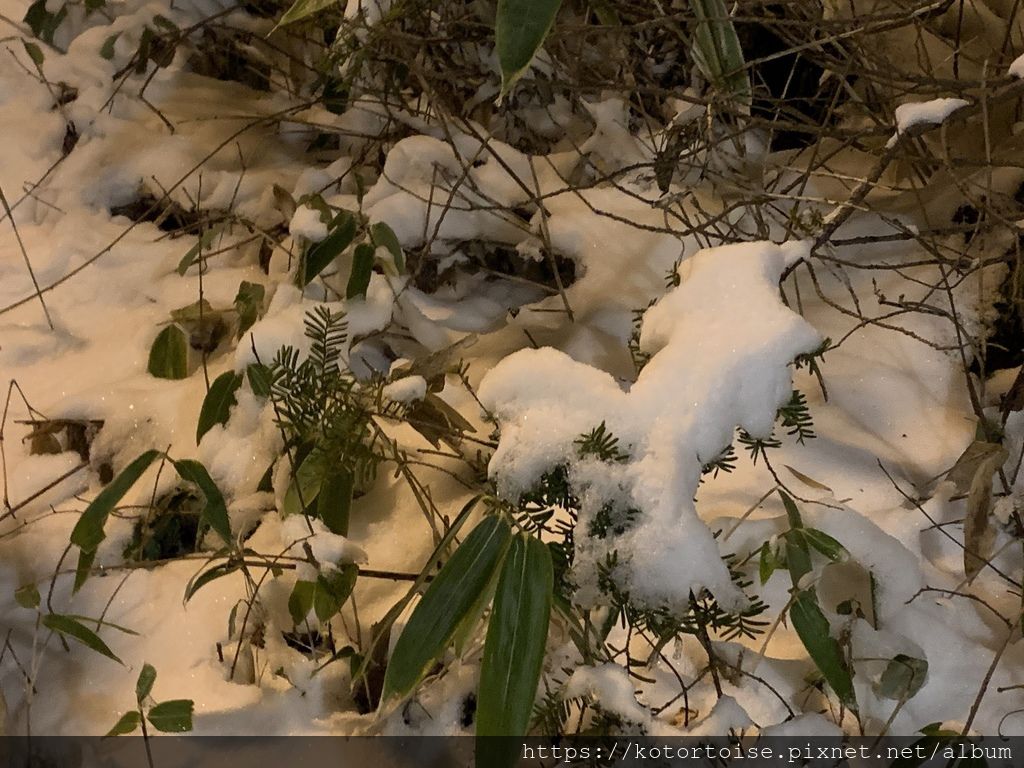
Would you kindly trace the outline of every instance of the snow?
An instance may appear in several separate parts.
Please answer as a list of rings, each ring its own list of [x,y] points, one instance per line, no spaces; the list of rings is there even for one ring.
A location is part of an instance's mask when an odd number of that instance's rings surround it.
[[[427,381],[421,376],[412,375],[401,378],[386,385],[383,389],[383,395],[394,402],[407,404],[424,398],[427,388]]]
[[[289,231],[294,235],[303,237],[312,242],[319,242],[327,236],[327,224],[322,221],[320,211],[304,205],[297,208],[289,225]]]
[[[1010,76],[1018,78],[1024,77],[1024,54],[1014,59],[1014,61],[1009,66],[1007,71]]]
[[[935,125],[942,124],[950,115],[971,103],[961,98],[938,98],[923,102],[916,102],[899,105],[895,110],[896,124],[896,135],[902,134],[919,125]],[[890,141],[890,145],[895,141],[895,137]]]
[[[345,537],[331,532],[321,520],[300,515],[291,515],[284,519],[281,530],[285,539],[292,542],[298,556],[308,548],[314,559],[324,571],[336,570],[339,565],[351,563],[367,563],[366,552]],[[312,563],[301,562],[297,571],[298,579],[315,580],[318,571]]]
[[[642,511],[633,527],[615,541],[630,594],[653,604],[684,605],[690,593],[707,586],[720,600],[736,604],[742,600],[730,579],[710,530],[699,520],[693,502],[703,464],[715,459],[730,443],[737,425],[755,436],[769,436],[777,410],[792,395],[790,361],[820,345],[821,335],[780,301],[776,285],[788,259],[804,248],[799,244],[748,243],[703,250],[682,263],[678,273],[682,282],[644,315],[639,346],[654,356],[627,392],[611,376],[552,349],[524,350],[505,359],[484,377],[479,392],[483,404],[496,414],[503,428],[499,446],[489,467],[503,493],[514,499],[531,487],[543,472],[573,456],[575,439],[604,422],[632,454],[631,462],[615,467],[581,466],[576,480],[591,490],[593,510],[581,516],[576,530],[578,578],[592,584],[606,551],[587,539],[591,516],[609,499],[617,497]]]
[[[598,667],[588,666],[577,666],[567,683],[562,696],[567,699],[582,697],[587,697],[607,713],[621,717],[623,720],[643,726],[650,722],[650,713],[636,701],[634,685],[627,671],[618,665],[609,663]]]

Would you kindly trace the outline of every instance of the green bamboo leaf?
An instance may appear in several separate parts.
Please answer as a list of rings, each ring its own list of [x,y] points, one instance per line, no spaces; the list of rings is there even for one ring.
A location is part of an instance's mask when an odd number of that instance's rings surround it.
[[[152,665],[145,663],[139,675],[136,687],[137,701],[141,704],[151,693],[157,674],[155,669]]]
[[[294,23],[338,4],[338,0],[297,0],[282,16],[277,25],[279,27]]]
[[[759,562],[759,580],[761,585],[765,585],[778,566],[777,558],[769,542],[764,542],[760,551]]]
[[[74,618],[64,615],[52,613],[43,616],[42,621],[43,625],[67,638],[71,638],[93,650],[121,664],[123,662],[115,655],[107,645],[97,634]]]
[[[354,477],[351,471],[342,471],[326,476],[321,485],[320,491],[317,497],[317,514],[331,532],[344,536],[348,535],[349,519],[354,490]]]
[[[222,374],[213,381],[202,404],[197,426],[196,439],[196,445],[200,443],[203,436],[216,424],[225,425],[229,419],[231,407],[237,404],[236,393],[242,383],[242,375],[229,371]]]
[[[192,731],[192,718],[194,703],[190,700],[170,700],[157,704],[147,712],[147,719],[153,727],[162,732],[173,733]]]
[[[220,231],[220,227],[206,229],[199,237],[196,243],[191,246],[180,261],[176,269],[179,275],[184,276],[189,268],[199,259],[202,252],[209,249],[212,245],[214,239]],[[113,52],[113,43],[111,42],[111,47],[110,52],[112,58]],[[116,36],[113,36],[110,41],[116,41]]]
[[[246,370],[246,374],[252,393],[258,397],[269,397],[271,393],[271,376],[269,368],[265,365],[257,363],[249,365]]]
[[[40,594],[37,587],[34,583],[29,583],[17,589],[14,594],[15,600],[18,605],[27,609],[34,609],[38,607],[40,603]]]
[[[854,712],[858,709],[853,687],[851,675],[838,642],[831,636],[829,623],[819,607],[815,591],[810,589],[798,593],[794,599],[789,612],[792,625],[812,660],[827,682],[843,703]]]
[[[408,696],[436,660],[444,653],[460,623],[471,609],[481,591],[487,588],[493,574],[503,559],[511,538],[510,526],[499,517],[493,516],[485,519],[470,533],[430,584],[398,639],[387,668],[383,687],[382,702],[393,703]]]
[[[358,567],[354,564],[345,564],[334,570],[319,574],[316,584],[316,588],[313,597],[313,610],[320,622],[325,623],[340,612],[342,607],[351,595],[358,577]]]
[[[105,736],[112,737],[123,735],[131,734],[140,726],[142,717],[140,711],[134,710],[124,714]]]
[[[501,570],[486,638],[479,686],[476,733],[478,737],[499,736],[523,736],[527,732],[542,667],[549,625],[553,586],[553,568],[549,550],[540,540],[532,536],[520,535],[513,540]],[[487,765],[513,766],[517,753],[514,745],[499,746],[499,742],[488,742],[487,750],[496,749]],[[514,747],[510,753],[504,746]]]
[[[400,243],[396,235],[391,227],[385,223],[381,222],[372,225],[369,229],[370,237],[375,247],[385,247],[391,254],[394,260],[395,265],[399,273],[404,272],[404,253]]]
[[[37,44],[23,40],[22,42],[26,52],[37,67],[41,67],[45,59],[41,49]]]
[[[347,211],[343,211],[334,218],[329,227],[330,231],[325,239],[309,248],[303,259],[302,267],[299,272],[299,287],[305,287],[325,269],[344,249],[350,245],[356,234],[356,221],[354,216]]]
[[[234,300],[234,304],[238,317],[238,324],[237,338],[241,339],[262,314],[266,291],[263,285],[242,281]]]
[[[200,573],[190,581],[186,588],[184,600],[187,603],[201,588],[214,581],[235,572],[239,570],[242,565],[234,559],[218,564]]]
[[[916,658],[903,654],[897,654],[887,665],[874,689],[880,697],[900,701],[905,701],[916,695],[926,681],[929,666],[926,660]]]
[[[502,77],[501,96],[507,94],[517,79],[522,76],[552,28],[562,0],[498,0],[495,30],[496,45]]]
[[[174,380],[187,378],[188,374],[187,362],[188,358],[188,343],[185,333],[175,325],[169,325],[158,334],[151,347],[148,360],[147,369],[149,373],[155,377]]]
[[[825,556],[834,562],[840,562],[849,558],[849,553],[843,545],[832,537],[819,530],[812,528],[806,528],[801,531],[802,536],[809,546]]]
[[[316,589],[316,583],[308,580],[299,580],[295,584],[288,600],[289,613],[295,625],[300,625],[305,621],[313,605],[314,594]]]
[[[115,506],[161,453],[152,449],[139,456],[105,487],[87,507],[79,519],[71,534],[70,541],[79,547],[83,552],[94,553],[105,537],[104,526],[109,515]]]
[[[217,486],[210,476],[204,465],[194,460],[178,460],[173,462],[176,470],[181,478],[196,485],[205,497],[205,505],[200,514],[200,521],[206,524],[218,534],[229,547],[233,546],[233,540],[230,527],[230,522],[224,498]]]
[[[323,456],[319,452],[311,451],[300,463],[291,480],[283,499],[281,512],[283,516],[287,516],[304,513],[317,499],[324,482],[324,475]]]
[[[115,54],[115,45],[121,33],[115,33],[115,34],[108,36],[101,47],[100,52],[101,57],[107,60],[112,60]]]
[[[365,297],[371,277],[375,250],[371,244],[361,243],[354,250],[352,266],[346,292],[346,298],[351,299],[359,297]]]
[[[724,0],[690,0],[697,22],[694,32],[693,54],[698,67],[715,88],[728,97],[749,106],[751,94],[751,86],[738,36]]]

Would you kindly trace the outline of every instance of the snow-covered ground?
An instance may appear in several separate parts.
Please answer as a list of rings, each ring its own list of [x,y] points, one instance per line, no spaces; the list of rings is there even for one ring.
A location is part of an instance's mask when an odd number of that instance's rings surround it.
[[[797,267],[777,291],[781,274],[807,254],[808,242],[755,242],[712,248],[655,204],[662,193],[642,172],[580,193],[566,192],[562,176],[576,152],[530,157],[505,144],[414,125],[388,152],[383,173],[362,194],[348,169],[384,120],[380,107],[365,101],[339,116],[281,91],[263,92],[189,72],[184,51],[150,80],[142,103],[140,75],[114,86],[146,26],[160,13],[182,28],[224,9],[212,1],[128,3],[112,21],[70,19],[43,53],[42,79],[10,22],[0,72],[0,184],[15,213],[0,224],[0,378],[18,382],[4,423],[5,495],[15,510],[0,519],[0,687],[12,732],[103,733],[134,703],[134,683],[144,662],[158,669],[154,699],[193,699],[196,734],[461,733],[465,698],[476,686],[480,643],[420,692],[418,706],[382,719],[356,710],[346,663],[320,664],[285,643],[294,572],[267,579],[259,594],[265,645],[255,653],[252,680],[229,677],[237,645],[228,621],[247,593],[240,574],[214,581],[184,604],[185,588],[206,561],[201,556],[147,568],[121,568],[137,509],[177,486],[175,473],[151,468],[108,523],[96,564],[109,567],[72,595],[76,551],[67,543],[81,511],[100,490],[99,465],[119,470],[149,448],[202,461],[226,496],[233,530],[256,529],[245,545],[257,552],[302,554],[303,529],[278,514],[288,481],[279,469],[273,491],[256,490],[283,448],[271,404],[242,388],[228,424],[213,426],[196,446],[196,423],[209,381],[303,341],[303,316],[318,303],[347,311],[351,369],[381,376],[476,333],[462,353],[473,392],[451,373],[440,396],[474,425],[487,457],[488,409],[502,428],[489,470],[500,491],[515,495],[568,452],[577,437],[604,421],[632,455],[614,467],[581,464],[574,479],[598,503],[623,494],[649,514],[617,543],[633,593],[643,599],[684,605],[690,591],[705,587],[723,604],[743,603],[719,554],[752,555],[754,585],[771,621],[786,609],[791,584],[783,568],[762,586],[756,578],[757,551],[788,528],[776,482],[797,495],[805,522],[840,541],[850,558],[815,572],[822,608],[851,653],[860,720],[867,731],[909,734],[935,721],[988,734],[1024,731],[1024,687],[1024,643],[993,612],[1020,614],[1021,555],[1007,530],[998,529],[992,565],[967,584],[963,564],[964,493],[940,480],[974,438],[976,428],[951,322],[939,313],[894,313],[890,302],[950,304],[930,287],[938,272],[912,240],[846,245],[808,270]],[[634,680],[619,665],[577,669],[566,688],[655,733],[721,733],[750,726],[804,734],[858,728],[808,682],[815,670],[796,634],[784,623],[764,639],[713,641],[723,666],[721,695],[707,681],[690,689],[684,716],[678,676],[691,683],[707,665],[707,652],[692,635],[673,644]],[[373,274],[365,297],[343,299],[349,254],[303,292],[292,284],[290,249],[328,233],[315,209],[282,210],[280,188],[295,198],[319,190],[326,202],[388,224],[408,249],[429,234],[441,244],[486,239],[538,257],[545,242],[576,265],[564,294],[477,272],[430,293],[397,270]],[[318,559],[355,561],[370,572],[416,574],[434,547],[431,524],[406,478],[385,470],[353,509],[347,542],[320,531]],[[231,308],[242,281],[265,286],[266,313],[240,341],[226,341],[186,379],[165,381],[146,372],[150,346],[175,310],[204,298],[214,310]],[[195,241],[110,212],[137,199],[140,189],[209,211],[232,211],[235,223],[216,231],[205,270],[176,271]],[[763,437],[792,391],[790,375],[808,400],[817,437],[801,445],[790,438],[755,465],[741,448],[734,471],[701,478],[700,469],[730,443],[736,426]],[[431,504],[452,519],[468,498],[464,460],[435,448],[406,424],[382,420],[383,429],[414,457]],[[332,630],[338,646],[359,645],[409,584],[365,575]],[[627,129],[622,103],[611,98],[592,107],[594,126],[585,149],[608,169],[622,169],[650,153]],[[49,612],[105,619],[100,635],[124,665],[72,643],[69,652],[14,595],[35,583]],[[25,419],[102,420],[85,468],[77,452],[32,454]],[[924,687],[901,706],[878,690],[887,661],[900,654],[928,662]],[[431,201],[439,179],[457,177],[469,157],[471,183],[447,213]],[[898,113],[898,129],[943,119],[962,104],[952,100]],[[992,290],[974,281],[951,291],[969,326]],[[388,383],[384,397],[406,405],[426,397],[426,379],[411,375]],[[844,238],[899,232],[882,217],[855,215],[842,228]],[[820,363],[828,400],[814,375],[788,365],[829,338],[833,344]],[[629,347],[634,314],[658,301],[642,318],[639,349],[652,357],[635,381]],[[325,161],[306,149],[318,129],[341,134],[341,152]],[[547,214],[511,221],[490,211],[524,205],[543,194]],[[1015,412],[1006,423],[1012,468],[1021,449],[1022,418]],[[552,647],[548,672],[563,683],[558,663],[579,664],[568,647]],[[593,578],[603,551],[581,547],[581,575]],[[260,232],[285,233],[262,270]],[[871,609],[861,618],[834,610],[852,596]],[[995,407],[1013,376],[988,388],[986,405]],[[2,0],[3,18],[22,19],[21,3]],[[76,90],[75,98],[55,107],[59,83]],[[915,226],[897,200],[892,205],[899,226]],[[238,16],[262,35],[274,25]],[[696,190],[713,208],[717,189]]]

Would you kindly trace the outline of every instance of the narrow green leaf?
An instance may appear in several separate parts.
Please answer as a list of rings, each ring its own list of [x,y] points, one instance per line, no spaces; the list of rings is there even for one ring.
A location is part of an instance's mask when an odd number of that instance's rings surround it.
[[[341,211],[330,224],[329,233],[325,239],[309,248],[304,257],[299,274],[299,287],[304,287],[320,274],[344,249],[350,245],[356,234],[356,221],[354,216],[346,211]]]
[[[233,546],[233,540],[230,527],[230,522],[224,498],[203,464],[194,460],[176,460],[173,465],[181,478],[196,485],[205,497],[206,504],[200,514],[200,521],[206,524],[218,534],[229,547]]]
[[[459,625],[474,604],[479,593],[486,588],[505,554],[512,535],[507,522],[493,515],[485,519],[470,533],[430,584],[399,637],[388,665],[384,682],[382,700],[388,704],[407,697],[436,660],[443,654]]]
[[[540,540],[531,536],[521,535],[514,538],[502,567],[486,638],[479,686],[476,733],[478,737],[499,736],[523,736],[527,732],[542,667],[549,626],[553,586],[553,568],[549,550]],[[487,765],[513,766],[517,752],[513,750],[510,754],[503,746]]]
[[[396,235],[391,227],[385,223],[380,222],[372,225],[369,229],[370,237],[375,247],[385,247],[391,254],[394,260],[395,265],[399,273],[403,272],[405,267],[404,262],[404,253],[401,245]]]
[[[105,736],[112,737],[131,734],[141,725],[141,712],[134,710],[124,714]]]
[[[760,551],[759,562],[759,580],[761,585],[765,585],[778,566],[770,542],[764,542]]]
[[[926,681],[929,666],[926,660],[912,657],[904,654],[897,654],[887,665],[874,689],[879,696],[892,700],[905,701],[916,695]]]
[[[78,592],[87,580],[90,575],[91,571],[96,555],[96,551],[88,551],[82,550],[79,554],[79,559],[76,568],[75,579],[73,587],[73,594]]]
[[[324,477],[317,499],[317,514],[331,532],[344,536],[348,535],[349,518],[354,489],[354,475],[349,471],[341,471]]]
[[[237,404],[236,393],[242,383],[242,376],[232,371],[228,371],[217,377],[212,383],[202,404],[197,426],[196,442],[198,446],[203,436],[216,424],[225,425],[229,419],[231,407]]]
[[[99,493],[83,512],[71,534],[70,541],[84,552],[94,553],[105,537],[104,526],[107,519],[114,507],[161,453],[155,449],[142,454],[132,462]]]
[[[145,662],[137,680],[136,691],[137,699],[140,704],[150,695],[157,675],[156,668]]]
[[[147,712],[147,719],[153,727],[162,732],[173,733],[187,732],[192,730],[192,718],[194,703],[190,700],[170,700],[157,704]]]
[[[263,313],[263,304],[266,292],[263,285],[242,281],[240,285],[234,301],[239,323],[237,336],[240,340]]]
[[[187,378],[188,374],[188,341],[184,332],[175,325],[169,325],[158,334],[150,350],[147,368],[148,372],[155,377],[174,380]]]
[[[102,639],[93,631],[72,617],[59,614],[51,613],[43,616],[42,621],[43,625],[65,637],[73,639],[93,650],[121,664],[123,662],[116,656]]]
[[[724,0],[691,0],[691,5],[698,22],[694,31],[693,55],[698,67],[711,84],[726,96],[744,104],[750,104],[751,86],[738,36]]]
[[[202,252],[210,248],[216,235],[221,231],[221,227],[211,227],[201,233],[195,244],[192,245],[180,261],[176,269],[178,274],[184,276],[188,270],[200,257]],[[116,35],[108,39],[111,44],[111,57],[113,54],[113,43],[116,39]]]
[[[297,0],[282,16],[277,25],[279,27],[294,23],[333,6],[338,6],[338,0]]]
[[[237,561],[231,560],[215,565],[200,573],[190,581],[186,588],[184,599],[186,603],[203,587],[216,580],[239,570],[241,566]]]
[[[351,299],[359,297],[365,297],[372,273],[372,269],[374,262],[374,247],[366,243],[361,243],[354,250],[352,266],[346,292],[346,298]]]
[[[27,53],[37,67],[41,67],[45,59],[41,49],[37,44],[23,40],[23,45]]]
[[[40,594],[37,587],[34,583],[29,583],[17,589],[14,594],[15,600],[18,605],[27,609],[34,609],[38,607],[40,603]]]
[[[550,32],[561,4],[561,0],[498,0],[495,28],[496,46],[502,78],[501,95],[507,94],[515,82],[524,72]]]
[[[797,594],[790,608],[790,619],[793,627],[812,660],[832,689],[846,706],[856,712],[857,705],[850,673],[838,643],[830,633],[830,625],[820,609],[814,590],[805,590]]]
[[[812,528],[804,528],[800,533],[809,546],[834,562],[840,562],[849,558],[849,553],[843,545],[832,537],[819,530]]]
[[[107,60],[112,60],[115,54],[115,45],[121,33],[115,33],[106,38],[100,50],[100,56]]]
[[[304,513],[317,499],[321,490],[324,479],[323,455],[316,451],[311,451],[300,463],[291,480],[282,503],[281,513],[285,516]]]

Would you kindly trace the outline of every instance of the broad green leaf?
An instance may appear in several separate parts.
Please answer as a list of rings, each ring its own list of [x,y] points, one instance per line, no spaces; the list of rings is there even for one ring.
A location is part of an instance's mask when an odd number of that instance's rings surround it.
[[[819,530],[812,528],[805,528],[800,531],[803,538],[809,546],[834,562],[840,562],[849,559],[849,553],[843,545],[832,537]]]
[[[331,532],[344,536],[348,535],[349,518],[354,489],[354,475],[349,471],[343,470],[324,477],[317,499],[317,514]]]
[[[88,579],[96,556],[96,552],[81,550],[79,555],[73,588],[73,594],[78,592]]]
[[[539,539],[524,534],[514,538],[502,566],[486,638],[479,685],[476,736],[523,736],[527,732],[541,671],[548,632],[553,590],[553,568],[549,550]],[[488,765],[512,765],[515,761],[516,751],[507,754],[503,747]]]
[[[115,52],[115,45],[121,33],[116,33],[107,37],[100,49],[100,56],[107,60],[113,59]]]
[[[70,541],[84,552],[93,553],[105,537],[104,526],[109,515],[115,506],[161,453],[155,450],[150,450],[139,456],[105,487],[87,507],[79,519],[71,534]]]
[[[313,605],[314,594],[316,590],[316,582],[305,580],[298,580],[289,596],[288,603],[289,613],[295,625],[300,625],[305,621]]]
[[[112,737],[130,734],[137,730],[141,723],[141,712],[134,710],[124,714],[105,736]]]
[[[313,450],[300,463],[291,480],[282,503],[281,513],[285,516],[304,513],[317,499],[324,481],[324,465],[322,453]]]
[[[925,682],[928,671],[928,662],[922,659],[911,657],[904,654],[897,654],[887,665],[878,682],[874,687],[877,694],[884,698],[900,701],[905,701],[916,695]]]
[[[313,609],[319,621],[323,623],[328,621],[339,612],[352,593],[358,577],[358,566],[351,564],[345,564],[334,570],[328,571],[319,575],[313,597]]]
[[[550,32],[561,4],[561,0],[498,0],[495,28],[496,47],[502,78],[501,95],[507,94],[515,82],[524,72]]]
[[[34,609],[38,607],[40,603],[40,594],[37,587],[34,583],[29,583],[17,589],[14,594],[15,600],[18,605],[27,609]]]
[[[263,285],[242,281],[234,300],[234,304],[238,317],[238,329],[237,336],[240,340],[263,313],[263,304],[265,297],[265,289]]]
[[[150,349],[147,368],[148,372],[155,377],[174,380],[187,378],[188,374],[188,341],[183,330],[175,325],[169,325],[158,334]]]
[[[338,0],[297,0],[282,16],[277,25],[279,27],[294,23],[326,9],[330,8],[338,5]]]
[[[799,588],[801,579],[812,570],[812,566],[809,548],[799,511],[792,499],[784,492],[780,490],[779,494],[787,511],[791,529],[783,535],[787,564],[794,587]]]
[[[372,225],[369,229],[370,237],[375,247],[385,247],[391,254],[394,260],[395,266],[400,274],[404,269],[404,253],[400,243],[396,235],[390,226],[385,223],[381,222]]]
[[[229,371],[222,374],[213,381],[202,404],[197,426],[196,441],[197,446],[201,441],[202,437],[216,424],[225,425],[229,419],[231,407],[237,404],[236,394],[242,382],[242,375]]]
[[[217,564],[206,570],[201,572],[189,582],[186,588],[184,599],[186,603],[203,587],[212,582],[222,577],[226,576],[239,570],[241,566],[240,563],[234,560],[230,560],[225,562]]]
[[[375,250],[371,244],[361,243],[354,250],[352,266],[346,292],[346,298],[351,299],[359,297],[365,297],[371,277]]]
[[[271,377],[269,369],[266,365],[255,363],[249,365],[246,370],[246,374],[252,393],[258,397],[269,397],[271,393]]]
[[[694,32],[693,50],[695,63],[712,85],[726,96],[742,104],[749,105],[751,94],[751,86],[738,36],[724,0],[690,0],[697,22]]]
[[[187,732],[192,730],[192,717],[194,706],[192,700],[170,700],[157,704],[147,712],[147,719],[153,727],[162,732],[173,733]]]
[[[479,593],[486,588],[504,556],[511,538],[510,526],[499,517],[493,516],[485,519],[470,533],[430,584],[399,637],[387,667],[381,701],[391,704],[408,696],[433,664],[444,652],[461,622],[473,606]]]
[[[115,655],[107,645],[97,634],[74,618],[64,615],[52,613],[43,616],[42,621],[43,625],[67,638],[71,638],[97,652],[121,664],[123,662]]]
[[[214,310],[209,301],[203,298],[189,304],[170,311],[170,316],[174,321],[184,323],[195,322],[207,319],[220,314],[219,310]]]
[[[325,239],[309,248],[304,256],[298,276],[299,287],[304,287],[320,274],[344,249],[350,245],[356,234],[356,221],[354,216],[346,211],[341,211],[331,223],[329,233]]]
[[[811,589],[800,592],[796,595],[790,608],[790,622],[815,665],[833,690],[844,704],[855,712],[857,708],[851,675],[838,642],[831,636],[829,623],[820,609],[815,592]]]
[[[137,681],[136,690],[137,699],[140,704],[150,695],[157,675],[155,668],[148,663],[144,663],[142,670],[141,670]]]
[[[233,546],[229,517],[223,496],[203,464],[194,460],[176,460],[173,465],[181,478],[196,485],[205,497],[205,505],[200,514],[200,521],[205,523],[219,535],[229,547]]]

